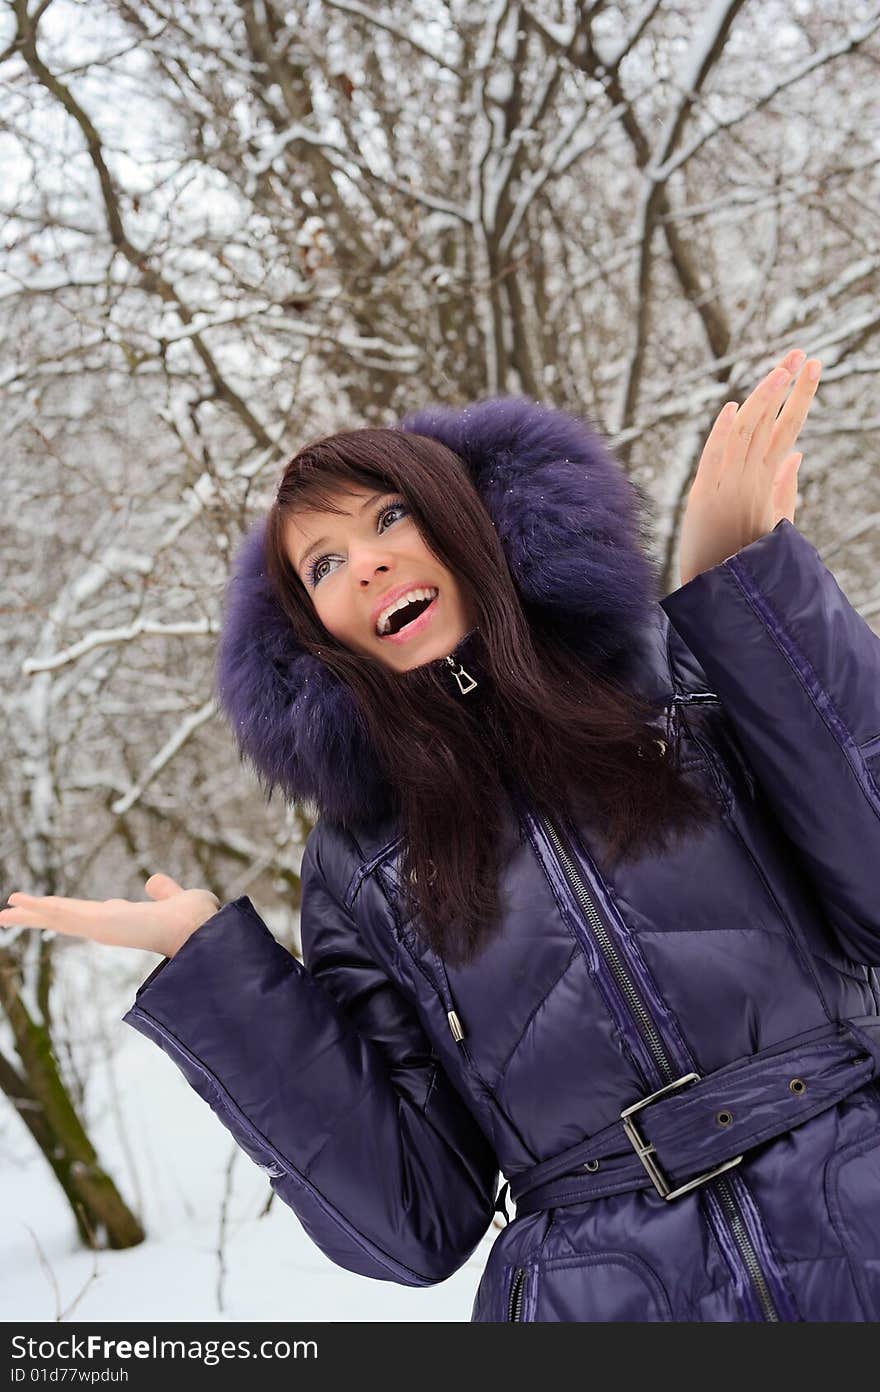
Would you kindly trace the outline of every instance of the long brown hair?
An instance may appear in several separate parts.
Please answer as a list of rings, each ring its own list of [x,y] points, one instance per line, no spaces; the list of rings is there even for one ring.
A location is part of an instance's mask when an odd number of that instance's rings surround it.
[[[717,808],[657,747],[656,709],[618,683],[589,669],[558,628],[524,602],[515,587],[497,531],[460,457],[434,439],[389,428],[360,428],[328,435],[304,446],[286,466],[265,530],[265,572],[302,648],[314,653],[351,689],[387,782],[404,831],[401,866],[404,892],[418,932],[454,966],[470,961],[499,926],[498,888],[513,785],[526,795],[538,812],[588,818],[607,865],[665,849],[671,838],[702,827]],[[377,660],[348,650],[325,629],[285,547],[285,523],[292,513],[310,509],[339,510],[333,495],[354,485],[401,494],[426,545],[456,577],[479,618],[471,636],[480,675],[478,700],[461,696],[438,660],[399,674]]]

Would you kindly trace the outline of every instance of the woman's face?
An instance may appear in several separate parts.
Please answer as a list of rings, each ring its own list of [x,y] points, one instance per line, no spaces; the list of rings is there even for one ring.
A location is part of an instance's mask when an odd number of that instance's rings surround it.
[[[401,673],[450,653],[475,624],[476,614],[468,608],[455,577],[429,550],[410,515],[404,499],[396,493],[376,493],[359,485],[337,493],[332,501],[346,512],[302,511],[288,517],[285,534],[288,555],[327,631],[350,650],[374,657]]]

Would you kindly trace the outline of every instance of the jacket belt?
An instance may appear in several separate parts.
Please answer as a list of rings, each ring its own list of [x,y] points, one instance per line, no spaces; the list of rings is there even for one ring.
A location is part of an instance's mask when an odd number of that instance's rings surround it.
[[[499,1192],[496,1208],[507,1216],[502,1196],[508,1187],[518,1215],[653,1186],[664,1198],[673,1199],[738,1163],[748,1151],[804,1123],[880,1075],[880,1014],[840,1020],[809,1030],[730,1063],[705,1076],[690,1073],[625,1108],[616,1122],[558,1155],[515,1175]]]

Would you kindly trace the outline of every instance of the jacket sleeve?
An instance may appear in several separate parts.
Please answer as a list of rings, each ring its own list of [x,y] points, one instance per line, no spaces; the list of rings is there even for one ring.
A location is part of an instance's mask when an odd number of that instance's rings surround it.
[[[123,1020],[162,1047],[252,1160],[268,1172],[273,1190],[292,1208],[310,1237],[334,1263],[365,1276],[412,1286],[430,1285],[451,1276],[470,1256],[491,1222],[498,1165],[491,1146],[440,1066],[412,1007],[366,950],[356,922],[322,868],[320,823],[309,836],[301,868],[303,965],[273,937],[246,895],[228,903],[196,930],[172,959],[164,959],[144,982]]]
[[[669,619],[702,666],[738,736],[756,776],[780,824],[799,852],[844,950],[854,960],[869,964],[880,963],[880,639],[851,605],[815,549],[786,517],[777,526],[722,562],[695,577],[659,602]]]

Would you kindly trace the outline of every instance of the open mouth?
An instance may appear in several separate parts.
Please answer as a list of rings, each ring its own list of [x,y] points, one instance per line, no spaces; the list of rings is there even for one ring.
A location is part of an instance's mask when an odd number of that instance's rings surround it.
[[[410,636],[421,629],[431,620],[439,592],[434,590],[432,594],[413,599],[397,608],[377,626],[377,633],[380,638],[401,640]]]

